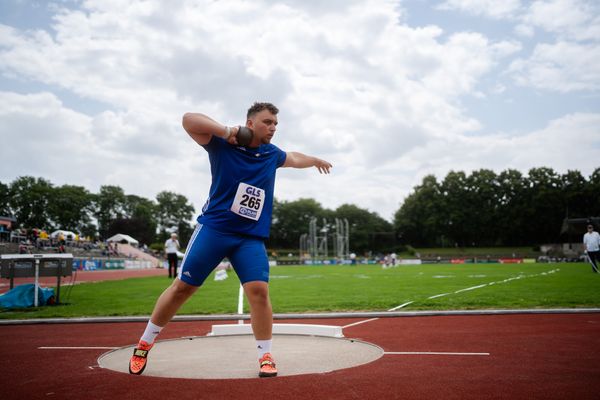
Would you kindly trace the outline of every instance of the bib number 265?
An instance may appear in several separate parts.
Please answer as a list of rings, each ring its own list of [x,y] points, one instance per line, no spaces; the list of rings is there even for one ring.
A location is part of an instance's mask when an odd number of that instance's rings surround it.
[[[264,205],[265,193],[263,189],[241,182],[238,187],[234,200],[231,207],[231,211],[240,216],[246,218],[257,221],[260,217]]]
[[[242,205],[253,209],[258,210],[261,208],[261,198],[254,197],[247,194],[242,195],[242,201],[239,203]]]

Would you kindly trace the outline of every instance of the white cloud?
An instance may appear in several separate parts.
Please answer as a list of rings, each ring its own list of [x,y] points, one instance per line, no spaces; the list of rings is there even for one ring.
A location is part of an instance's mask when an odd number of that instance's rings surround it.
[[[432,173],[442,180],[449,170],[470,171],[485,168],[499,172],[510,168],[525,171],[535,167],[548,166],[563,174],[570,169],[577,169],[584,174],[589,174],[598,167],[597,154],[600,143],[600,113],[572,113],[551,121],[542,129],[510,135],[502,133],[480,136],[462,136],[447,140],[440,138],[414,150],[398,159],[390,168],[401,171],[405,170],[416,173],[413,185],[418,184],[423,176]]]
[[[16,145],[9,165],[0,175],[3,182],[24,174],[47,177],[51,182],[82,184],[94,191],[102,184],[119,184],[126,192],[151,197],[163,189],[185,194],[199,210],[207,194],[210,178],[206,153],[189,139],[180,126],[181,115],[188,111],[203,112],[228,125],[243,123],[246,108],[255,100],[272,101],[281,109],[278,132],[274,142],[285,150],[301,151],[333,161],[334,170],[331,176],[318,176],[315,170],[282,170],[278,175],[277,198],[291,200],[311,196],[332,209],[343,203],[354,203],[390,218],[402,199],[425,174],[489,166],[504,169],[528,151],[525,147],[533,134],[515,138],[498,135],[472,136],[484,129],[480,121],[460,103],[464,97],[485,99],[487,95],[480,82],[491,77],[491,94],[500,95],[510,90],[504,82],[493,82],[498,69],[523,49],[515,40],[496,41],[471,30],[445,35],[442,27],[431,25],[414,28],[401,23],[401,11],[396,1],[232,1],[187,0],[177,5],[164,1],[87,0],[79,10],[61,9],[54,19],[53,30],[21,30],[0,24],[0,72],[6,80],[44,84],[43,88],[28,94],[0,91],[0,136]],[[509,72],[520,84],[558,91],[597,90],[598,75],[585,65],[598,65],[595,45],[565,42],[537,47],[531,59],[522,58],[514,61]],[[518,19],[521,2],[469,2],[447,1],[444,6],[491,17]],[[91,99],[105,109],[86,114],[64,104],[59,93],[69,92],[82,101]],[[552,123],[543,131],[560,143],[558,129],[596,121],[576,113],[556,128]],[[16,155],[28,154],[36,158],[28,163]],[[541,158],[532,160],[555,166],[554,160]],[[61,168],[61,159],[68,159],[69,168]],[[563,164],[582,165],[566,158]]]
[[[588,174],[598,167],[597,154],[600,147],[600,113],[575,113],[566,115],[560,118],[550,121],[546,127],[518,138],[513,138],[506,145],[505,150],[511,155],[507,157],[509,165],[513,165],[522,170],[538,166],[551,166],[558,171],[565,172],[573,167],[576,159],[580,171]],[[519,152],[514,151],[514,145],[528,150]]]
[[[531,25],[525,24],[518,24],[514,29],[515,33],[520,36],[524,37],[529,38],[533,37],[535,33],[535,29]]]
[[[520,50],[520,45],[515,42],[507,42],[491,43],[483,35],[476,33],[459,33],[451,36],[446,44],[438,48],[436,52],[444,61],[437,70],[431,73],[424,79],[432,91],[446,93],[450,95],[471,93],[481,77],[492,70],[498,60]]]
[[[521,0],[504,0],[500,1],[494,0],[447,0],[438,6],[439,9],[452,10],[459,10],[466,13],[478,16],[484,16],[499,19],[511,17],[521,9]]]
[[[543,1],[536,1],[531,4],[527,12],[523,15],[522,20],[524,24],[543,29],[543,30],[557,34],[560,40],[593,40],[598,41],[600,38],[600,7],[599,2],[579,0],[545,0]]]
[[[516,34],[531,40],[537,32],[544,32],[546,43],[535,43],[532,52],[511,62],[506,72],[514,78],[516,83],[522,86],[564,93],[579,91],[597,91],[600,87],[600,71],[597,67],[600,57],[600,6],[597,2],[581,0],[538,0],[530,3],[517,17],[518,23],[514,29]]]
[[[170,190],[185,194],[196,201],[205,194],[201,184],[208,185],[210,181],[209,173],[206,169],[207,158],[204,152],[198,153],[197,148],[184,132],[178,130],[177,135],[166,140],[159,134],[146,134],[145,144],[138,135],[139,142],[131,144],[132,131],[145,128],[144,123],[138,123],[135,116],[107,112],[91,117],[65,107],[55,95],[47,92],[25,95],[8,92],[0,92],[0,136],[2,144],[9,143],[10,151],[3,151],[3,169],[0,179],[6,183],[19,176],[29,175],[43,177],[58,185],[67,183],[86,186],[89,190],[96,191],[102,185],[119,185],[128,193],[142,195],[152,199],[161,190]],[[160,152],[156,152],[156,141],[163,147]],[[200,185],[189,185],[195,181]]]
[[[600,68],[596,68],[600,63],[600,43],[588,44],[581,44],[569,42],[560,42],[553,44],[540,44],[536,46],[533,53],[529,59],[518,59],[512,62],[507,72],[512,75],[518,84],[548,90],[561,92],[582,91],[595,91],[600,89]]]
[[[43,93],[24,95],[0,91],[0,137],[3,144],[3,170],[15,177],[25,175],[31,175],[49,178],[50,176],[63,178],[75,174],[81,180],[82,166],[86,166],[87,158],[80,150],[96,148],[95,143],[90,133],[91,118],[64,108],[60,100],[50,93]],[[92,158],[94,162],[108,161],[103,155],[99,153]],[[11,151],[4,151],[7,147]]]

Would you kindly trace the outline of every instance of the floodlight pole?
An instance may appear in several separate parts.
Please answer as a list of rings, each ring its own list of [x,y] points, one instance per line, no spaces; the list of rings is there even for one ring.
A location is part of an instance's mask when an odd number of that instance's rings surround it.
[[[317,228],[316,223],[317,221],[316,217],[312,217],[309,223],[309,243],[311,259],[314,260],[318,257],[318,247]]]
[[[348,258],[350,257],[349,236],[349,223],[348,219],[345,218],[344,220],[345,224],[345,258],[349,259]]]

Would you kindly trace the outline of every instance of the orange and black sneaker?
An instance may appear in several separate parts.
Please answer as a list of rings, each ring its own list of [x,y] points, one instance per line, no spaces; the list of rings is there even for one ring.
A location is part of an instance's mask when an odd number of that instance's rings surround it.
[[[153,345],[141,340],[140,341],[134,351],[129,363],[129,373],[134,374],[140,375],[144,370],[146,366],[148,353],[153,346]]]
[[[270,353],[266,353],[259,359],[260,369],[259,373],[259,377],[273,377],[277,375],[276,365]]]

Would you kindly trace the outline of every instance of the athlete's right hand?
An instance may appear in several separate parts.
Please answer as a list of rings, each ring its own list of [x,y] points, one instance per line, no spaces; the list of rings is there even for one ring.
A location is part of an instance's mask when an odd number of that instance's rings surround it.
[[[239,130],[239,126],[234,126],[236,127],[230,127],[230,135],[227,139],[227,142],[230,144],[234,145],[238,145],[237,138],[237,134]]]

